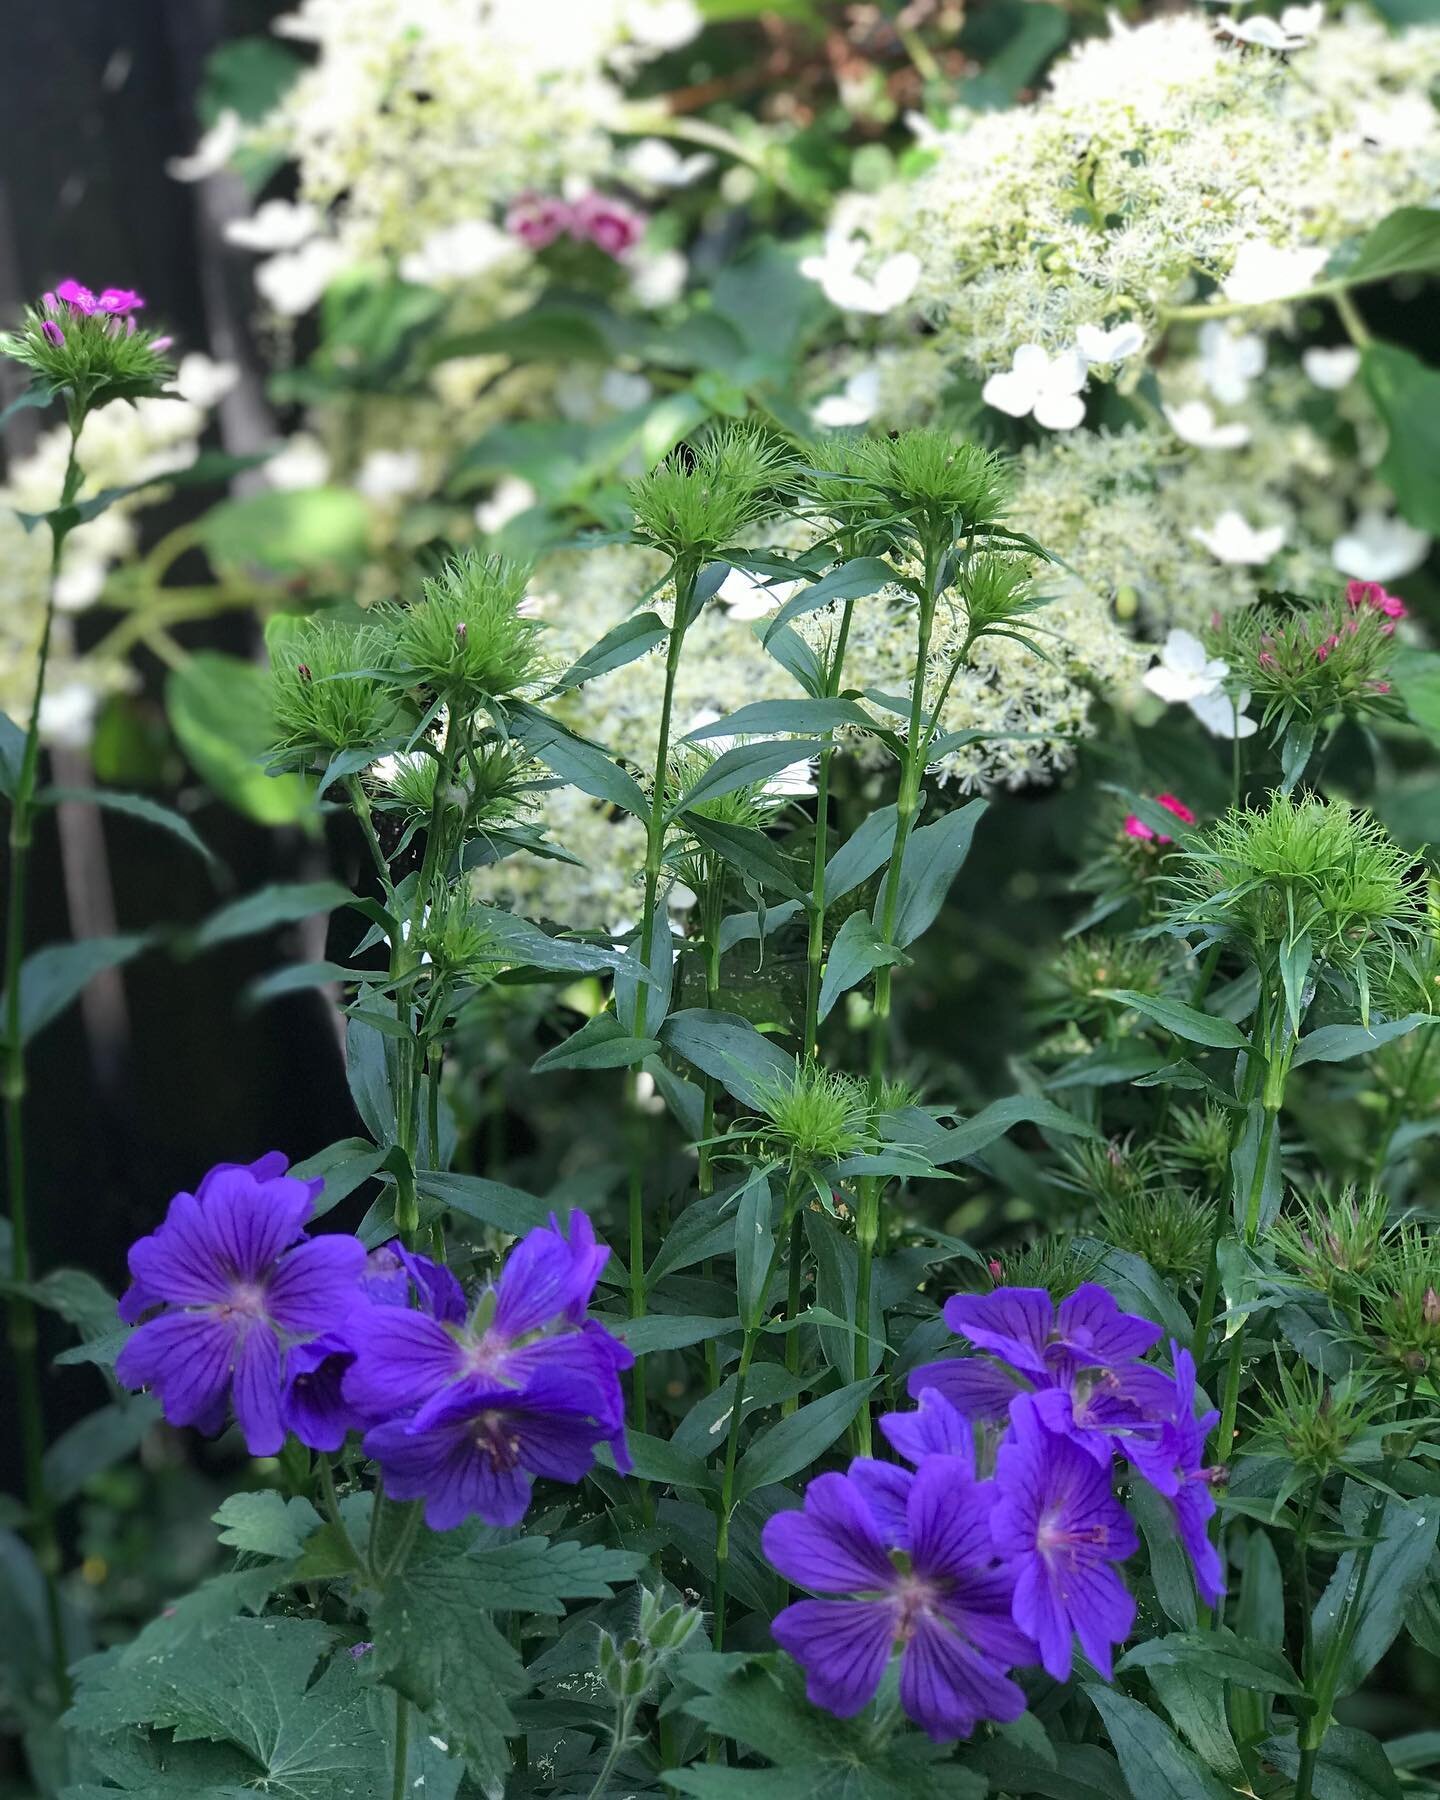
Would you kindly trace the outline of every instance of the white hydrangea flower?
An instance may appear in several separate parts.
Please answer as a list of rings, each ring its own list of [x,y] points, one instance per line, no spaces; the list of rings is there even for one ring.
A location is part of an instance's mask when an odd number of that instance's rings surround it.
[[[649,310],[660,310],[673,304],[684,292],[689,276],[689,262],[683,251],[672,247],[652,251],[642,243],[631,252],[628,264],[630,292],[637,304]]]
[[[863,237],[834,226],[827,232],[822,253],[801,259],[800,273],[818,283],[826,296],[839,310],[879,315],[890,313],[908,301],[915,291],[921,271],[920,258],[911,251],[902,251],[883,258],[870,276],[860,274],[860,266],[869,254],[870,246]]]
[[[236,364],[216,361],[199,352],[188,352],[179,360],[173,385],[175,391],[190,405],[206,410],[212,408],[234,388],[239,378],[239,369]]]
[[[1237,332],[1220,320],[1208,320],[1201,326],[1198,336],[1201,372],[1206,385],[1213,397],[1224,405],[1238,405],[1247,397],[1252,382],[1265,371],[1267,356],[1265,340],[1257,334]]]
[[[1259,305],[1288,299],[1304,293],[1312,287],[1328,260],[1330,252],[1323,246],[1281,246],[1259,239],[1250,239],[1238,247],[1229,273],[1221,285],[1221,291],[1228,301],[1248,305]]]
[[[798,581],[774,581],[737,566],[731,566],[716,593],[716,598],[727,610],[730,618],[738,622],[751,622],[766,617],[786,602],[803,585]]]
[[[1033,414],[1037,423],[1051,430],[1071,430],[1083,422],[1085,407],[1081,396],[1087,380],[1086,358],[1076,349],[1052,357],[1038,344],[1023,344],[1015,351],[1010,372],[992,374],[982,389],[983,402],[1018,419]]]
[[[1141,677],[1145,687],[1170,704],[1185,704],[1213,736],[1246,738],[1254,734],[1258,723],[1244,715],[1250,696],[1246,690],[1233,697],[1226,694],[1222,685],[1230,667],[1224,659],[1208,657],[1201,639],[1184,629],[1172,629],[1157,653],[1157,662]]]
[[[1323,0],[1313,0],[1309,5],[1287,5],[1277,19],[1260,14],[1241,22],[1227,15],[1216,22],[1219,31],[1242,42],[1283,53],[1301,48],[1315,37],[1323,24],[1325,10]]]
[[[227,221],[223,234],[228,241],[244,248],[260,252],[281,252],[294,251],[314,237],[321,228],[321,216],[318,208],[308,203],[293,203],[281,198],[264,201],[250,217]]]
[[[637,141],[623,156],[620,166],[627,180],[638,187],[662,190],[680,189],[691,185],[715,168],[716,158],[708,152],[685,153],[668,139],[651,137]]]
[[[323,445],[314,436],[301,432],[291,437],[261,466],[260,473],[269,488],[284,491],[298,491],[325,485],[331,474],[331,460]]]
[[[400,272],[404,279],[423,285],[444,286],[450,283],[468,281],[510,262],[519,261],[520,250],[515,239],[488,219],[472,218],[439,229],[431,233],[418,248],[401,258]]]
[[[166,173],[173,179],[183,182],[197,182],[218,173],[227,167],[243,141],[246,129],[239,113],[232,108],[224,108],[218,115],[214,124],[203,134],[192,154],[169,158],[165,164]]]
[[[420,491],[424,484],[426,471],[423,456],[416,450],[375,449],[368,453],[354,477],[354,487],[369,500],[382,504],[406,498]]]
[[[1359,371],[1361,360],[1360,350],[1352,345],[1340,345],[1333,347],[1312,346],[1303,352],[1301,360],[1305,374],[1316,386],[1326,390],[1337,391],[1347,386]]]
[[[513,519],[537,504],[538,494],[530,483],[517,476],[505,475],[496,485],[490,496],[475,508],[474,519],[481,532],[494,535]]]
[[[856,371],[848,377],[841,392],[824,397],[811,408],[811,418],[816,425],[829,429],[853,428],[867,423],[877,415],[880,404],[881,371],[878,364],[870,364]]]
[[[1125,321],[1110,329],[1090,324],[1083,324],[1076,330],[1076,346],[1090,364],[1111,364],[1127,359],[1144,348],[1146,337],[1143,327],[1135,321]]]
[[[1284,525],[1269,527],[1253,527],[1237,509],[1229,508],[1222,512],[1210,527],[1194,529],[1191,535],[1220,562],[1253,566],[1268,563],[1282,547],[1287,536]]]
[[[1397,515],[1386,515],[1374,507],[1363,510],[1350,529],[1335,540],[1332,549],[1333,565],[1342,573],[1353,578],[1384,583],[1404,576],[1419,568],[1428,556],[1432,541],[1430,534],[1411,525]]]
[[[314,238],[297,250],[276,255],[258,265],[254,275],[256,288],[273,311],[283,317],[298,317],[317,304],[330,284],[346,267],[349,259],[339,243],[323,238]]]
[[[1212,409],[1205,401],[1196,399],[1179,405],[1164,403],[1162,409],[1176,435],[1184,442],[1196,448],[1219,449],[1235,449],[1245,447],[1251,440],[1251,428],[1242,421],[1218,422]]]

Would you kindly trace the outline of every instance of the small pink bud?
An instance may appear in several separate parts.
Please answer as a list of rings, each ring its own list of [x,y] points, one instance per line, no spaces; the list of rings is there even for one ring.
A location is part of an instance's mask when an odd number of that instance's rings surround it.
[[[987,1270],[991,1277],[992,1281],[998,1285],[1003,1280],[1003,1267],[999,1257],[991,1257],[987,1263]]]
[[[1428,1286],[1422,1299],[1422,1318],[1427,1325],[1434,1326],[1440,1323],[1440,1295],[1434,1286]]]
[[[296,673],[301,680],[308,683],[312,680],[312,671],[310,667],[307,663],[302,662],[297,665]]]
[[[505,228],[532,251],[539,251],[554,243],[563,234],[574,231],[574,209],[558,197],[533,194],[520,195],[510,206],[505,217]]]
[[[155,338],[152,342],[151,347],[156,353],[163,353],[167,351],[173,346],[174,340],[171,335],[164,335]]]
[[[570,230],[575,237],[587,239],[608,255],[617,259],[625,254],[643,235],[646,223],[644,216],[623,202],[592,192],[580,200],[574,208]]]
[[[57,347],[63,347],[65,340],[64,333],[55,321],[47,318],[41,324],[40,328],[43,336],[53,345]]]

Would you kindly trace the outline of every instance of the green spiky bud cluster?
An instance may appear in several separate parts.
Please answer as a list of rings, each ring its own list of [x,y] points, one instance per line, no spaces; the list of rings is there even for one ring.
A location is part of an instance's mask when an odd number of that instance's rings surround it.
[[[1408,1220],[1386,1235],[1372,1266],[1360,1281],[1359,1317],[1367,1348],[1399,1378],[1409,1383],[1440,1376],[1440,1240],[1431,1227]]]
[[[1306,1477],[1322,1480],[1344,1467],[1380,1414],[1381,1402],[1360,1379],[1350,1375],[1333,1384],[1304,1360],[1277,1356],[1273,1374],[1259,1383],[1253,1410],[1253,1433],[1246,1448],[1249,1453],[1287,1465],[1286,1485],[1292,1492]]]
[[[1148,939],[1097,934],[1070,939],[1043,972],[1045,987],[1058,986],[1063,997],[1065,1015],[1079,1018],[1113,1013],[1113,1003],[1103,997],[1104,990],[1117,988],[1145,994],[1160,994],[1168,975],[1168,959],[1163,947]]]
[[[1161,1274],[1180,1281],[1203,1274],[1214,1229],[1214,1209],[1180,1188],[1166,1187],[1136,1192],[1119,1192],[1098,1200],[1097,1211],[1101,1233],[1109,1243],[1139,1255]]]
[[[1337,1196],[1323,1189],[1297,1196],[1292,1207],[1283,1212],[1272,1227],[1272,1241],[1277,1255],[1312,1289],[1343,1298],[1353,1292],[1356,1282],[1374,1267],[1388,1232],[1389,1199],[1375,1187],[1362,1194],[1350,1185]]]
[[[466,713],[517,693],[537,672],[539,623],[519,612],[531,574],[529,565],[507,558],[470,552],[447,563],[438,575],[424,579],[420,600],[389,615],[397,670],[417,684],[443,697],[455,712]]]
[[[1332,714],[1392,713],[1398,710],[1387,679],[1395,650],[1394,625],[1382,612],[1336,600],[1290,609],[1271,604],[1238,610],[1225,621],[1213,639],[1214,652],[1229,663],[1233,678],[1261,704],[1265,726],[1298,718],[1319,721]]]
[[[737,1124],[736,1132],[758,1141],[771,1153],[781,1156],[794,1168],[815,1168],[836,1162],[867,1148],[873,1141],[870,1102],[864,1081],[806,1060],[790,1071],[775,1074],[758,1083],[756,1097],[758,1118]]]
[[[1012,488],[1011,471],[1004,459],[972,443],[955,440],[946,429],[920,427],[889,437],[847,439],[832,459],[826,446],[827,466],[808,478],[822,508],[843,525],[883,527],[897,545],[915,540],[947,542],[996,523]]]
[[[467,829],[509,823],[528,815],[533,805],[532,786],[536,778],[534,768],[518,755],[513,745],[490,741],[471,748],[451,766],[443,799],[443,807],[461,809]],[[396,813],[411,821],[427,821],[433,816],[440,761],[431,750],[389,756],[371,768],[368,778],[376,792],[378,810]]]
[[[1171,1113],[1167,1130],[1159,1141],[1160,1150],[1168,1166],[1191,1173],[1205,1192],[1218,1192],[1230,1166],[1232,1122],[1227,1110],[1213,1101],[1200,1108],[1178,1108]]]
[[[490,910],[473,903],[467,885],[463,883],[443,888],[422,921],[416,936],[416,949],[442,972],[476,978],[491,972],[505,961],[492,925]]]
[[[1202,925],[1242,940],[1263,965],[1269,966],[1282,946],[1307,937],[1312,960],[1357,973],[1359,980],[1368,981],[1367,961],[1384,970],[1404,946],[1416,941],[1424,921],[1423,895],[1410,880],[1411,859],[1371,815],[1340,802],[1309,795],[1296,799],[1276,793],[1264,808],[1231,810],[1205,832],[1188,835],[1169,864],[1168,907],[1170,918],[1184,925]]]
[[[1005,634],[1018,621],[1047,604],[1049,597],[1036,591],[1028,563],[1012,556],[981,554],[972,558],[957,571],[955,585],[964,614],[967,632],[972,639],[987,635]]]
[[[739,539],[751,527],[776,512],[792,480],[793,463],[787,452],[749,427],[726,426],[694,447],[683,445],[655,469],[631,483],[629,495],[637,535],[676,562],[687,562],[693,569]]]
[[[380,745],[398,730],[405,716],[402,698],[385,672],[392,647],[387,633],[374,625],[350,623],[319,613],[282,632],[271,632],[271,707],[277,734],[277,748],[283,759],[307,767],[315,758]]]

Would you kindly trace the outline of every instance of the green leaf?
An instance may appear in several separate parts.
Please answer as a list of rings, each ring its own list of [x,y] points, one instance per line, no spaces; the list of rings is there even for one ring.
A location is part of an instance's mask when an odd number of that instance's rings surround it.
[[[1001,1097],[967,1120],[960,1121],[948,1130],[921,1109],[911,1109],[882,1119],[881,1128],[886,1137],[917,1149],[937,1168],[978,1154],[1020,1123],[1031,1124],[1043,1131],[1092,1138],[1096,1136],[1093,1126],[1041,1095],[1021,1094]]]
[[[763,635],[766,640],[792,620],[838,601],[859,599],[873,594],[901,579],[893,564],[880,557],[859,557],[847,561],[790,597],[766,622]]]
[[[738,1195],[735,1231],[735,1259],[737,1298],[740,1316],[752,1330],[763,1315],[769,1276],[774,1262],[774,1202],[769,1181],[763,1171],[756,1169]]]
[[[694,1199],[680,1214],[663,1240],[647,1275],[647,1287],[651,1289],[667,1274],[691,1267],[711,1256],[728,1254],[734,1249],[736,1230],[735,1197],[734,1192],[721,1192]]]
[[[1221,1783],[1151,1710],[1101,1685],[1086,1683],[1083,1689],[1102,1717],[1125,1779],[1134,1795],[1144,1796],[1144,1800],[1232,1800],[1231,1791]]]
[[[1135,1800],[1113,1756],[1095,1745],[1064,1743],[1062,1767],[1057,1768],[1044,1759],[1005,1742],[1003,1729],[992,1741],[975,1743],[969,1753],[976,1766],[988,1775],[992,1793],[1042,1796],[1046,1800]]]
[[[363,1122],[378,1144],[388,1147],[396,1141],[396,1112],[391,1088],[385,1036],[361,1019],[352,1017],[347,1020],[345,1053],[347,1081],[352,1098]]]
[[[1150,1574],[1162,1613],[1186,1632],[1193,1631],[1197,1623],[1197,1605],[1193,1578],[1187,1556],[1176,1532],[1174,1514],[1167,1502],[1146,1483],[1132,1482],[1128,1496],[1128,1508],[1141,1529],[1147,1547]]]
[[[94,805],[102,809],[138,819],[168,832],[214,867],[220,866],[217,858],[182,815],[146,796],[100,788],[47,788],[38,797],[43,804],[70,802]]]
[[[1245,1781],[1245,1767],[1232,1730],[1230,1714],[1238,1720],[1247,1705],[1262,1709],[1257,1736],[1268,1728],[1263,1717],[1263,1700],[1254,1691],[1229,1692],[1210,1675],[1185,1665],[1152,1664],[1146,1671],[1150,1684],[1174,1726],[1205,1766],[1235,1786]]]
[[[105,1405],[68,1428],[50,1443],[44,1454],[43,1467],[47,1489],[53,1503],[61,1504],[77,1495],[91,1478],[130,1456],[161,1416],[158,1400],[147,1393]]]
[[[369,514],[362,496],[348,488],[324,487],[299,490],[273,490],[225,500],[203,514],[195,530],[202,545],[219,568],[242,571],[258,566],[280,575],[312,574],[332,570],[337,573],[358,568],[369,551]]]
[[[912,833],[905,848],[893,937],[894,942],[903,947],[918,939],[938,915],[954,879],[967,856],[976,826],[987,810],[989,802],[978,798],[934,823]]]
[[[306,1539],[321,1526],[321,1518],[309,1501],[298,1497],[287,1500],[274,1490],[235,1493],[222,1502],[213,1518],[222,1528],[218,1541],[236,1549],[278,1559],[288,1560],[299,1556],[304,1548]]]
[[[27,956],[20,970],[20,1021],[22,1042],[28,1042],[69,1007],[98,973],[125,964],[146,948],[151,939],[142,933],[122,936],[90,938],[48,946]]]
[[[213,651],[199,651],[167,675],[165,692],[168,719],[184,754],[211,790],[236,810],[264,825],[286,825],[315,816],[312,786],[299,774],[267,776],[261,762],[273,746],[274,731],[270,719],[270,690],[268,674],[250,662]]]
[[[673,1488],[704,1490],[715,1489],[717,1479],[699,1458],[688,1453],[673,1441],[631,1430],[626,1433],[626,1444],[633,1467],[632,1472],[637,1479],[657,1482]],[[597,1459],[605,1466],[614,1467],[613,1454],[606,1445],[597,1449]]]
[[[23,761],[26,733],[5,714],[0,712],[0,792],[12,800],[18,784]]]
[[[879,1381],[875,1377],[851,1383],[804,1406],[757,1435],[740,1460],[736,1474],[736,1491],[740,1497],[789,1478],[812,1465],[845,1431]]]
[[[700,845],[718,855],[743,875],[797,900],[806,892],[796,866],[778,843],[763,830],[709,819],[697,813],[686,819],[686,829]]]
[[[446,1208],[512,1236],[519,1236],[536,1227],[547,1224],[552,1207],[550,1203],[508,1185],[482,1177],[438,1171],[418,1170],[415,1178],[418,1193],[435,1201]]]
[[[1339,272],[1348,282],[1357,283],[1385,280],[1401,274],[1440,272],[1440,210],[1415,206],[1397,208],[1374,226],[1363,241],[1355,258]]]
[[[534,1072],[541,1073],[557,1069],[607,1069],[632,1067],[660,1049],[658,1039],[629,1035],[613,1014],[605,1013],[591,1019],[562,1043],[543,1053],[532,1066]]]
[[[1116,1666],[1117,1673],[1136,1668],[1149,1669],[1159,1666],[1179,1666],[1197,1671],[1215,1680],[1264,1693],[1299,1695],[1306,1691],[1280,1649],[1243,1639],[1222,1626],[1203,1633],[1182,1633],[1146,1640],[1125,1653]]]
[[[226,1797],[253,1790],[287,1796],[285,1800],[338,1800],[386,1791],[387,1742],[371,1721],[371,1692],[358,1666],[347,1657],[336,1658],[312,1686],[309,1679],[317,1661],[334,1642],[331,1630],[315,1620],[237,1618],[205,1640],[187,1643],[182,1654],[169,1647],[105,1664],[82,1684],[68,1723],[80,1731],[112,1732],[130,1724],[174,1729],[176,1746],[197,1738],[232,1745],[247,1760],[217,1792]],[[163,1783],[158,1780],[148,1794],[197,1795],[195,1783]]]
[[[519,1657],[487,1616],[489,1597],[483,1560],[470,1555],[473,1532],[420,1533],[402,1573],[388,1580],[370,1618],[375,1671],[427,1713],[448,1752],[462,1754],[474,1778],[486,1792],[498,1792],[510,1765],[506,1739],[518,1730],[509,1702],[527,1690],[528,1679]]]
[[[1333,1025],[1321,1027],[1300,1039],[1292,1059],[1292,1067],[1313,1061],[1338,1062],[1371,1052],[1384,1044],[1422,1027],[1428,1027],[1440,1022],[1433,1014],[1411,1013],[1397,1019],[1374,1024],[1368,1028],[1360,1025]]]
[[[348,904],[353,897],[349,890],[335,881],[323,880],[304,883],[269,885],[228,904],[211,914],[195,931],[191,940],[194,950],[209,949],[219,944],[264,933],[278,926],[295,923]]]
[[[803,739],[740,744],[726,751],[707,767],[695,782],[669,810],[667,817],[673,819],[704,801],[713,800],[741,788],[760,785],[776,774],[819,753],[823,747],[818,741]]]
[[[1331,1724],[1316,1758],[1312,1786],[1313,1800],[1401,1800],[1404,1792],[1382,1745],[1369,1734],[1358,1729]],[[1298,1772],[1300,1756],[1295,1737],[1274,1737],[1260,1745],[1260,1755],[1292,1780]]]
[[[868,879],[887,863],[893,850],[897,821],[897,807],[892,803],[869,814],[847,842],[834,853],[827,864],[825,890],[828,903],[833,903]]]
[[[840,698],[799,699],[755,701],[723,718],[696,728],[687,734],[685,741],[700,741],[719,736],[742,737],[787,732],[802,735],[824,732],[848,725],[874,730],[874,720],[857,702]]]
[[[642,819],[648,818],[649,801],[637,782],[598,745],[574,733],[529,705],[519,704],[513,708],[512,732],[516,739],[559,777],[592,797],[608,801]]]
[[[767,1081],[794,1077],[795,1060],[738,1014],[702,1009],[686,1009],[668,1016],[658,1034],[665,1046],[707,1075],[719,1081],[742,1105],[757,1106]]]
[[[669,629],[656,613],[645,611],[627,618],[603,636],[563,674],[550,691],[555,694],[567,692],[599,676],[626,665],[644,655],[666,639]]]
[[[799,272],[800,246],[765,239],[750,245],[741,255],[718,272],[710,286],[713,312],[735,328],[748,351],[767,365],[786,368],[810,330],[819,324],[829,310],[817,285]]]
[[[510,1542],[475,1542],[467,1556],[483,1579],[488,1610],[562,1617],[570,1599],[612,1599],[616,1585],[637,1579],[648,1568],[648,1559],[639,1553],[565,1541],[552,1542],[544,1536],[515,1536]]]
[[[1413,524],[1431,532],[1440,531],[1440,375],[1409,352],[1394,345],[1372,342],[1362,352],[1362,375],[1373,402],[1389,433],[1385,455],[1375,472],[1393,490],[1400,513]]]
[[[988,8],[982,14],[967,16],[963,47],[979,71],[960,80],[959,93],[964,105],[978,111],[1002,109],[1012,104],[1022,89],[1035,85],[1037,77],[1051,57],[1065,46],[1070,33],[1070,20],[1064,9],[1045,0],[1022,0],[1019,5]]]
[[[818,1016],[823,1022],[839,997],[862,981],[878,967],[909,961],[896,946],[886,943],[872,921],[865,913],[857,911],[846,917],[831,946],[820,991]]]
[[[1440,1498],[1410,1501],[1392,1499],[1385,1504],[1378,1536],[1361,1594],[1350,1641],[1340,1664],[1336,1693],[1341,1696],[1354,1690],[1385,1654],[1402,1627],[1408,1601],[1423,1579],[1435,1548],[1440,1517]],[[1327,1588],[1315,1606],[1312,1626],[1316,1661],[1327,1656],[1356,1566],[1357,1552],[1348,1550],[1340,1557]],[[1354,1483],[1347,1485],[1344,1512],[1347,1530],[1359,1528],[1362,1503],[1368,1511],[1368,1496]]]
[[[289,1173],[293,1178],[305,1180],[322,1179],[325,1184],[315,1203],[313,1216],[318,1217],[328,1212],[378,1171],[386,1156],[386,1149],[361,1138],[353,1137],[341,1140],[292,1167]]]
[[[1249,1042],[1240,1029],[1228,1021],[1200,1011],[1179,1001],[1129,990],[1099,990],[1101,995],[1149,1018],[1171,1033],[1188,1041],[1216,1048],[1244,1049]]]
[[[609,1328],[637,1355],[681,1349],[740,1330],[740,1320],[736,1317],[721,1318],[667,1314],[651,1314],[645,1317],[617,1322]]]

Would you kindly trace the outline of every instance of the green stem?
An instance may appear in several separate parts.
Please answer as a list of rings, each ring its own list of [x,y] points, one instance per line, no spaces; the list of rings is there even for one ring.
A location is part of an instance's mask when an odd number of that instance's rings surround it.
[[[651,809],[646,825],[647,838],[640,957],[642,966],[648,970],[653,947],[656,908],[664,845],[668,788],[668,761],[675,685],[698,572],[692,566],[676,564],[675,575],[676,595],[674,619],[669,636],[663,694],[658,730]],[[639,1036],[646,1005],[646,988],[637,981],[631,1027]]]
[[[717,1654],[724,1648],[725,1621],[728,1580],[730,1520],[734,1505],[734,1487],[739,1437],[749,1368],[759,1336],[759,1329],[746,1329],[736,1375],[736,1383],[727,1437],[716,1539],[716,1568],[713,1592],[713,1616],[712,1643]]]
[[[392,1800],[405,1800],[408,1790],[408,1760],[409,1702],[397,1689],[395,1695],[395,1716],[393,1757]]]
[[[629,1162],[628,1209],[629,1248],[629,1309],[632,1320],[642,1318],[646,1310],[646,1284],[644,1230],[643,1139],[636,1093],[636,1073],[633,1069],[627,1073],[625,1085]],[[631,1391],[631,1422],[634,1429],[644,1432],[647,1424],[647,1401],[644,1357],[637,1355],[633,1363]]]
[[[322,1506],[327,1517],[342,1540],[357,1569],[364,1569],[365,1563],[344,1521],[334,1480],[332,1457],[327,1453],[318,1453],[319,1484]]]
[[[22,1458],[31,1542],[44,1583],[52,1672],[60,1711],[68,1707],[70,1694],[59,1583],[61,1556],[53,1506],[44,1474],[45,1433],[35,1305],[28,1291],[33,1278],[24,1147],[24,1103],[27,1087],[21,996],[33,806],[39,771],[41,713],[53,633],[56,585],[68,526],[52,517],[50,560],[41,637],[26,736],[12,802],[7,918],[5,936],[4,1101],[11,1238],[8,1338],[15,1368]],[[76,449],[84,415],[71,405],[69,453],[57,513],[70,507],[81,482]]]
[[[350,796],[353,808],[363,830],[375,870],[385,893],[390,894],[389,868],[375,829],[370,801],[358,776],[352,775],[346,779],[346,789]]]
[[[1301,1745],[1295,1788],[1295,1800],[1312,1800],[1314,1774],[1318,1752],[1318,1745]]]
[[[818,763],[815,836],[809,914],[809,932],[807,952],[807,976],[802,1057],[818,1056],[819,1003],[824,952],[825,882],[828,848],[829,781],[835,746],[833,729],[824,732]],[[855,601],[845,601],[833,656],[825,674],[824,697],[833,699],[839,690]]]
[[[805,1235],[803,1209],[797,1207],[790,1229],[788,1249],[788,1274],[785,1319],[793,1325],[785,1339],[785,1365],[788,1373],[797,1377],[800,1372],[800,1331],[792,1324],[800,1315]],[[782,1416],[793,1414],[798,1408],[799,1393],[794,1393],[786,1397],[782,1405]]]
[[[719,926],[723,905],[724,870],[717,859],[706,858],[705,863],[707,878],[705,891],[702,895],[706,1007],[713,1010],[718,1006],[720,994],[721,956],[719,940]],[[712,1194],[714,1187],[713,1141],[715,1134],[715,1106],[719,1083],[708,1074],[703,1077],[701,1142],[698,1148],[697,1186],[701,1198]],[[719,1386],[719,1347],[713,1338],[703,1345],[708,1392]],[[701,1272],[708,1282],[714,1275],[713,1258],[705,1258]]]

